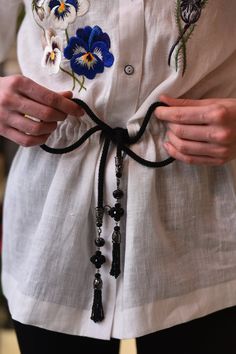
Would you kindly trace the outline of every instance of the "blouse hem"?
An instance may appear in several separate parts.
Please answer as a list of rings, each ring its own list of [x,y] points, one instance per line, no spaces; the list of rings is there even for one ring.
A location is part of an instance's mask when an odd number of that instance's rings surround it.
[[[8,301],[9,309],[13,319],[25,324],[32,325],[49,330],[73,335],[77,335],[107,340],[111,338],[124,339],[136,338],[142,336],[205,316],[219,310],[236,305],[236,280],[226,282],[210,287],[197,290],[185,295],[161,300],[141,306],[124,310],[117,308],[108,315],[104,321],[100,323],[95,323],[90,320],[90,311],[77,309],[76,308],[38,300],[23,294],[19,290],[16,280],[8,273],[2,271],[3,292]]]

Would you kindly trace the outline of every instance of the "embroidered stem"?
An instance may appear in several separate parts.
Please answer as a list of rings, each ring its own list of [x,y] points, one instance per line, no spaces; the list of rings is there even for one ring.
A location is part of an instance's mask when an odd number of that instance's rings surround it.
[[[180,41],[183,43],[185,43],[185,39],[184,36],[188,29],[189,29],[190,25],[188,23],[183,29],[181,33],[176,41],[172,47],[169,54],[168,65],[170,65],[171,58],[173,53],[175,49],[178,45]]]
[[[73,77],[73,82],[72,91],[74,91],[76,83],[75,79],[75,75],[73,71],[72,70],[73,75],[72,73]]]
[[[82,89],[87,90],[86,87],[82,86],[84,85],[84,78],[83,76],[83,80],[82,82],[74,76],[73,75],[73,74],[68,71],[64,69],[60,66],[60,69],[65,73],[69,75],[73,78],[74,78],[77,83],[79,83],[80,87],[79,93],[81,90]]]
[[[195,26],[196,25],[194,25],[190,27],[190,30],[187,35],[184,41],[182,41],[182,42],[178,49],[176,54],[176,58],[178,58],[180,54],[180,51],[184,52],[183,53],[183,63],[182,76],[183,76],[186,70],[187,66],[187,56],[186,47],[185,43],[188,41],[192,34],[194,30]],[[178,59],[176,59],[177,61],[178,63]]]
[[[183,58],[183,67],[186,67],[186,44],[185,39],[183,36],[181,39],[181,49],[177,51],[175,58],[175,61],[176,71],[178,71],[179,58],[180,52],[182,52]],[[176,20],[178,28],[179,33],[179,37],[181,37],[181,33],[183,32],[183,29],[181,25],[181,18],[180,13],[181,9],[180,4],[180,0],[177,0],[176,15]]]
[[[84,87],[85,78],[86,77],[82,76],[82,81],[81,86],[79,90],[79,93],[82,89],[83,87],[86,91],[86,87]]]

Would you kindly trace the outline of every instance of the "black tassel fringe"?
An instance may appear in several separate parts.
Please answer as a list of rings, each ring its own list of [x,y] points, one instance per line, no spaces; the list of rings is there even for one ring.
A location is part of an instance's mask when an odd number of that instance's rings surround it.
[[[102,302],[102,282],[101,277],[99,273],[98,272],[95,276],[94,285],[94,296],[92,308],[91,319],[92,320],[96,323],[97,322],[101,322],[104,318],[104,314]]]
[[[120,243],[113,242],[112,257],[112,266],[110,271],[110,275],[114,276],[116,279],[120,274],[121,273],[120,266]]]

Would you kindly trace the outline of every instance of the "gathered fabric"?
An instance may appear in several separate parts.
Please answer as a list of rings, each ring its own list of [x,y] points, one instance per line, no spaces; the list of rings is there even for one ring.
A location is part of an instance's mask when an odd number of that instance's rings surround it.
[[[57,154],[64,154],[75,150],[89,138],[89,136],[100,130],[105,137],[99,169],[98,186],[98,198],[96,210],[96,216],[97,236],[95,243],[97,250],[94,256],[89,259],[93,262],[97,270],[95,275],[94,286],[94,300],[92,308],[91,318],[95,323],[104,320],[104,314],[102,302],[102,289],[103,283],[101,278],[100,269],[102,265],[106,260],[100,250],[105,244],[105,240],[101,237],[103,220],[103,216],[105,209],[103,201],[104,175],[105,168],[109,145],[111,141],[116,145],[117,149],[115,161],[116,168],[117,188],[113,193],[114,198],[118,201],[112,209],[110,206],[108,214],[117,222],[112,235],[113,249],[113,255],[112,266],[110,274],[116,278],[120,275],[120,250],[121,236],[119,222],[121,218],[124,214],[124,210],[119,202],[123,196],[123,192],[120,188],[120,179],[122,176],[122,161],[123,159],[122,152],[127,154],[135,160],[145,166],[158,168],[166,166],[175,160],[170,157],[162,161],[153,162],[143,159],[126,146],[134,144],[140,140],[151,117],[153,112],[158,107],[167,105],[161,102],[157,102],[151,105],[137,134],[131,138],[128,133],[128,130],[120,127],[115,128],[111,128],[96,116],[87,105],[86,103],[78,99],[73,100],[84,109],[89,116],[97,125],[89,130],[75,143],[65,148],[53,148],[46,145],[40,147],[48,153]]]

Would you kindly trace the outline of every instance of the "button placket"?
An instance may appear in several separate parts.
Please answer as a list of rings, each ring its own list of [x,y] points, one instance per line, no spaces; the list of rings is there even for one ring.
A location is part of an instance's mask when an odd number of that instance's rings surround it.
[[[117,79],[113,81],[111,93],[112,99],[112,104],[109,105],[108,113],[108,117],[112,117],[112,125],[117,126],[126,127],[128,119],[133,116],[134,112],[137,110],[137,106],[139,99],[140,85],[142,80],[143,58],[144,36],[145,25],[144,24],[144,0],[137,0],[133,2],[130,0],[120,0],[120,12],[118,22],[119,53],[118,60],[116,63],[114,77]],[[131,12],[133,16],[129,16]]]

